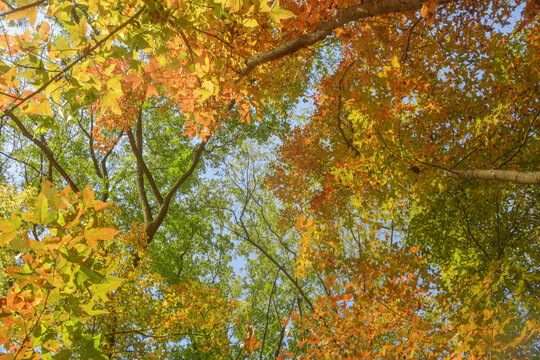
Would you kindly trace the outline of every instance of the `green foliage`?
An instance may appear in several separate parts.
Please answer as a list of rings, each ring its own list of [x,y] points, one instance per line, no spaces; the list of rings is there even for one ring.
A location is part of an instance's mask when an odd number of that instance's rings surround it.
[[[112,220],[118,211],[112,206],[95,200],[93,191],[88,188],[78,196],[68,190],[58,194],[50,183],[45,182],[41,191],[28,211],[13,213],[9,219],[2,219],[1,245],[12,248],[20,254],[20,262],[5,269],[9,276],[7,280],[9,288],[0,301],[2,305],[2,329],[0,335],[0,341],[11,356],[5,354],[4,358],[33,358],[39,354],[44,358],[62,358],[77,354],[83,358],[107,358],[100,347],[101,335],[87,326],[90,318],[107,313],[103,308],[103,302],[124,280],[116,275],[120,259],[113,258],[109,255],[116,245],[111,241],[118,233]]]

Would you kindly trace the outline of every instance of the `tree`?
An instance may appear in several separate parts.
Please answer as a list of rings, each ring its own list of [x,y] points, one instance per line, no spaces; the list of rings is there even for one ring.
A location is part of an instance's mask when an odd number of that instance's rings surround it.
[[[69,276],[54,287],[61,291],[77,288],[89,309],[65,306],[64,311],[79,318],[74,357],[84,357],[87,348],[97,357],[162,356],[178,357],[285,356],[417,356],[430,350],[434,357],[534,356],[537,332],[537,244],[523,239],[538,237],[537,197],[538,173],[538,10],[536,2],[491,0],[486,2],[421,0],[315,1],[216,0],[212,1],[39,1],[23,3],[7,0],[0,3],[1,26],[0,88],[2,176],[25,187],[43,184],[41,195],[28,203],[33,213],[1,222],[3,244],[26,254],[20,258],[34,282],[24,282],[13,271],[4,295],[7,302],[22,296],[24,305],[43,298],[36,287],[55,260],[42,249],[58,232],[82,232],[79,249],[87,254],[98,254],[104,266],[84,258],[102,277],[79,281]],[[68,320],[57,324],[45,305],[6,327],[16,335],[5,350],[26,357],[66,356],[57,340]],[[268,178],[251,176],[247,160],[245,183],[238,183],[233,157],[246,147],[254,158],[259,149],[245,146],[247,141],[267,141],[281,135],[280,149]],[[68,203],[103,219],[107,226],[122,232],[98,230],[100,246],[86,233],[98,225],[83,219],[68,228],[61,218]],[[250,282],[232,283],[234,250],[248,259]],[[232,163],[225,171],[234,176],[221,192],[211,191],[220,162]],[[262,293],[269,301],[239,311],[234,299],[253,298]],[[314,110],[297,123],[288,116],[303,111],[298,102],[311,96]],[[94,281],[104,284],[111,280],[111,290],[84,291]],[[124,212],[100,213],[112,198]],[[44,325],[51,333],[22,330],[27,323]],[[407,318],[408,326],[390,329],[389,319]],[[374,313],[370,321],[356,316],[358,308]],[[69,188],[58,198],[50,183]],[[280,288],[292,292],[276,303]],[[274,274],[273,286],[267,286],[269,273]],[[248,254],[253,250],[261,255],[254,260]],[[87,185],[98,192],[98,202]],[[266,347],[270,338],[278,347]]]

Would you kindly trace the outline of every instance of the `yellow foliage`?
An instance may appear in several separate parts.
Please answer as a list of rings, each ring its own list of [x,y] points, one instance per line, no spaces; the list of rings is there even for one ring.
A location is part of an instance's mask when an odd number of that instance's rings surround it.
[[[31,186],[26,188],[21,191],[17,190],[13,184],[7,183],[0,183],[0,217],[9,217],[11,213],[26,207],[38,194],[37,188]],[[7,274],[5,270],[6,268],[15,264],[15,256],[14,251],[4,246],[0,247],[0,292],[4,292],[7,287]]]

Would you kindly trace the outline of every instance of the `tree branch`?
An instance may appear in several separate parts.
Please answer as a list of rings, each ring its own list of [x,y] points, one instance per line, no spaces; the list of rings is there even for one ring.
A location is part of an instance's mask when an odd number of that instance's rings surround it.
[[[283,342],[285,336],[286,326],[284,326],[281,328],[280,335],[277,346],[275,351],[274,356],[276,359],[280,354],[280,353]],[[289,319],[292,314],[296,303],[296,297],[297,299],[296,295],[293,299],[293,302],[290,310],[288,316]]]
[[[13,114],[12,110],[5,110],[3,115],[7,115],[15,124],[18,127],[22,134],[40,148],[40,149],[47,158],[53,167],[58,171],[74,192],[80,192],[80,190],[68,174],[56,160],[52,151],[42,142],[32,135],[17,116]]]
[[[266,340],[269,321],[269,317],[271,301],[276,287],[276,283],[278,278],[279,270],[276,273],[271,292],[270,293],[267,308],[265,327],[262,340],[262,344],[260,349],[260,353],[259,360],[262,360]]]
[[[146,192],[144,185],[144,172],[143,168],[144,162],[141,160],[139,160],[140,156],[139,150],[136,145],[134,137],[130,129],[127,132],[129,140],[132,150],[135,155],[137,159],[137,165],[136,169],[137,179],[137,187],[139,198],[140,203],[142,207],[145,224],[147,225],[151,223],[153,219],[149,202],[147,197]]]
[[[151,187],[157,202],[161,207],[163,200],[156,183],[142,156],[143,155],[142,148],[143,144],[142,135],[142,111],[140,108],[139,112],[136,125],[136,140],[133,135],[130,129],[127,132],[129,140],[132,150],[135,154],[137,161],[138,166],[140,166],[149,183]]]
[[[488,261],[492,260],[491,259],[491,258],[487,251],[480,243],[473,234],[471,229],[470,218],[467,211],[465,207],[462,203],[458,196],[457,196],[450,191],[451,192],[448,192],[457,204],[463,214],[465,220],[467,233],[468,234],[470,238],[475,244],[482,252]]]
[[[2,151],[0,151],[0,155],[2,155],[12,160],[23,164],[31,168],[37,172],[38,174],[43,175],[41,171],[31,164],[25,161],[10,155]]]
[[[523,184],[531,184],[536,185],[540,184],[540,172],[524,172],[509,170],[481,169],[473,169],[471,170],[449,170],[445,171],[445,175],[449,177],[458,178],[469,179],[488,180],[492,181],[493,180],[518,183]]]
[[[4,17],[13,13],[14,13],[25,10],[29,8],[36,7],[44,4],[48,1],[46,0],[41,0],[33,3],[28,4],[11,10],[6,12],[0,13],[0,17]]]
[[[68,65],[44,84],[37,89],[15,103],[10,107],[3,110],[2,117],[7,116],[15,123],[24,136],[30,140],[42,150],[52,165],[60,174],[69,185],[74,192],[79,192],[81,191],[67,173],[56,160],[51,150],[44,144],[35,138],[26,128],[19,119],[13,112],[16,109],[29,99],[40,93],[44,90],[51,84],[57,81],[68,71],[74,66],[88,56],[92,52],[101,46],[118,32],[135,20],[145,9],[144,5],[140,10],[106,36]],[[38,2],[27,5],[35,6],[41,4],[41,2]],[[22,8],[12,10],[14,11]]]
[[[245,66],[238,74],[238,78],[245,77],[256,67],[262,64],[276,60],[296,52],[311,45],[313,45],[331,35],[333,30],[341,27],[348,23],[364,18],[397,12],[402,12],[420,9],[426,0],[367,0],[361,4],[344,9],[328,21],[322,24],[316,29],[309,33],[287,42],[270,50],[253,56],[247,60]]]
[[[244,222],[242,218],[239,218],[239,224],[243,231],[246,236],[242,236],[237,232],[235,230],[235,234],[243,238],[247,241],[253,246],[255,247],[279,269],[291,282],[297,289],[302,297],[306,302],[312,311],[314,307],[310,300],[305,293],[302,288],[298,283],[296,279],[293,278],[285,268],[285,267],[277,262],[272,255],[271,255],[259,244],[251,239]]]
[[[151,174],[142,157],[142,149],[138,148],[135,142],[135,139],[131,130],[128,130],[127,133],[130,145],[135,156],[137,161],[137,177],[141,176],[140,181],[138,178],[139,188],[144,189],[144,180],[143,175],[146,177],[153,191],[155,197],[159,205],[163,204],[163,200],[152,175]],[[144,191],[144,196],[141,192],[140,195],[143,195],[146,199],[146,194]],[[149,211],[149,206],[148,209],[145,209],[145,212]],[[145,202],[148,203],[147,199]],[[151,222],[151,215],[150,218]]]
[[[176,182],[171,188],[163,201],[163,204],[160,206],[159,211],[154,220],[146,224],[146,231],[148,238],[148,244],[150,244],[155,233],[163,221],[166,215],[171,202],[177,191],[184,182],[191,176],[199,162],[203,151],[208,140],[209,139],[205,139],[199,146],[195,152],[191,165],[188,169]]]

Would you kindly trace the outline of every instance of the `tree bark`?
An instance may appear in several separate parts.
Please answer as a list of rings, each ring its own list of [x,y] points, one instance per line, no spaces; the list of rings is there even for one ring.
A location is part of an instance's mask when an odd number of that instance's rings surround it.
[[[160,226],[164,219],[167,214],[168,209],[173,198],[180,187],[192,174],[197,166],[200,160],[202,154],[205,148],[208,139],[205,139],[199,146],[195,152],[192,162],[190,166],[186,172],[179,178],[171,188],[164,199],[162,204],[159,208],[159,210],[155,218],[151,222],[146,224],[145,230],[148,237],[148,245],[152,240],[154,235]]]
[[[540,184],[540,172],[524,172],[509,170],[481,169],[475,169],[471,170],[456,170],[446,171],[446,175],[450,177],[468,179],[491,180],[519,183],[522,184]]]
[[[427,0],[367,0],[361,4],[344,9],[328,21],[322,24],[313,31],[276,47],[268,51],[254,55],[246,61],[245,67],[238,73],[238,78],[246,77],[255,67],[264,63],[279,59],[283,57],[294,53],[300,50],[316,43],[331,35],[333,30],[341,27],[350,22],[365,18],[397,12],[404,12],[420,9]]]

